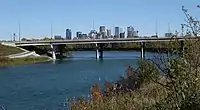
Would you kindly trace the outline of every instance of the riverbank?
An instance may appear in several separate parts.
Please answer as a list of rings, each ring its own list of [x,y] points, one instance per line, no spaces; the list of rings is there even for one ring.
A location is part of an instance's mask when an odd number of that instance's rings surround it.
[[[14,54],[16,54],[24,52],[24,51],[18,48],[9,46],[1,45],[0,43],[0,56],[6,56]]]
[[[105,90],[102,90],[98,83],[96,83],[93,87],[92,85],[91,94],[92,95],[91,100],[84,100],[84,98],[81,98],[77,100],[70,100],[70,106],[71,110],[80,110],[84,109],[91,110],[108,110],[106,109],[113,110],[138,110],[149,109],[154,106],[156,102],[160,101],[166,97],[167,95],[166,88],[163,87],[157,83],[151,81],[147,81],[143,74],[138,74],[133,68],[129,66],[126,71],[127,71],[127,75],[126,77],[122,77],[120,80],[115,83],[105,82]],[[165,82],[164,81],[161,77],[157,79],[160,80],[158,81]],[[143,80],[145,79],[146,81]]]
[[[48,57],[31,57],[19,58],[15,58],[11,59],[6,57],[0,57],[0,67],[16,66],[21,65],[32,64],[46,62],[52,60]]]
[[[32,56],[33,55],[29,53],[31,53],[32,52],[26,51],[25,53],[25,50],[20,48],[10,46],[2,45],[0,43],[0,67],[4,67],[13,66],[22,65],[31,64],[45,62],[51,60],[50,57],[44,56]],[[31,56],[29,56],[27,55],[30,54]],[[24,57],[25,56],[27,57]]]

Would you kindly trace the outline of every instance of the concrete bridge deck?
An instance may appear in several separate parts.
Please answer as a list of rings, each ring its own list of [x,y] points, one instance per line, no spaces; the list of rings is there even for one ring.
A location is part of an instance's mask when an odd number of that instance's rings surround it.
[[[152,42],[175,41],[180,41],[181,43],[181,54],[184,49],[184,41],[189,39],[192,40],[196,40],[199,38],[193,37],[182,37],[168,38],[164,37],[160,38],[150,37],[146,38],[144,37],[140,37],[138,38],[124,38],[102,39],[91,39],[73,40],[59,40],[41,41],[30,41],[14,42],[16,46],[26,46],[43,45],[50,45],[52,50],[52,55],[53,59],[56,59],[56,51],[57,47],[62,46],[62,44],[95,44],[96,46],[96,59],[103,58],[103,44],[110,43],[122,43],[135,42],[140,43],[141,53],[141,59],[144,59],[145,55],[145,43],[148,42]],[[60,54],[64,54],[62,52],[62,49],[60,49]]]
[[[183,41],[187,39],[198,39],[194,37],[184,37],[168,38],[165,37],[161,38],[152,38],[154,37],[148,38],[141,37],[139,38],[120,38],[114,39],[116,38],[112,39],[89,39],[73,40],[58,40],[42,41],[27,41],[15,42],[15,45],[18,46],[23,46],[40,45],[53,45],[70,44],[92,44],[109,43],[120,43],[137,42],[156,42],[169,41],[173,41],[177,40],[179,41]]]

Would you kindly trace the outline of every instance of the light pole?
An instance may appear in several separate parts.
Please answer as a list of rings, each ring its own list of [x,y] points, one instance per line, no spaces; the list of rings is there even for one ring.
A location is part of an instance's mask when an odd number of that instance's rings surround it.
[[[18,22],[19,24],[18,23],[19,27],[18,26],[19,30],[19,43],[21,40],[21,30],[20,21]]]

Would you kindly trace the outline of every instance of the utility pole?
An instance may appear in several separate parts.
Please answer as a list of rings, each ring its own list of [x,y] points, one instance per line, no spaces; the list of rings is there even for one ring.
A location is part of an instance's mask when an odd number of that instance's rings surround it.
[[[156,37],[158,37],[158,25],[157,27],[158,24],[156,19],[155,27],[156,33]]]
[[[19,23],[18,25],[19,27],[18,26],[19,30],[19,43],[21,40],[21,30],[20,21],[17,23]]]

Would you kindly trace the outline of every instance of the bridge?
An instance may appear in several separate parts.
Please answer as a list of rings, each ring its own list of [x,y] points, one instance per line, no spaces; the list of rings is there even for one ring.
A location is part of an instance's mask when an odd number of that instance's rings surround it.
[[[149,37],[147,38],[141,37],[139,38],[121,38],[105,39],[87,39],[71,40],[57,40],[41,41],[25,41],[15,42],[15,45],[18,46],[25,46],[42,45],[53,45],[70,44],[92,44],[109,43],[120,43],[137,42],[156,42],[169,41],[173,41],[177,40],[179,41],[183,41],[187,39],[198,39],[194,37],[184,37],[168,38],[157,38]]]
[[[27,41],[15,42],[15,45],[18,46],[26,46],[43,45],[50,45],[52,49],[52,55],[53,59],[56,59],[56,50],[57,46],[65,44],[95,44],[96,46],[96,59],[103,58],[103,48],[102,44],[113,43],[121,43],[136,42],[141,44],[141,59],[144,59],[145,56],[144,55],[145,43],[148,42],[158,42],[175,41],[181,41],[181,44],[183,48],[184,42],[184,41],[190,39],[190,40],[194,40],[198,38],[194,37],[182,37],[168,38],[164,37],[160,38],[150,37],[146,38],[144,37],[140,37],[138,38],[122,38],[104,39],[91,39],[67,40],[59,40],[41,41]]]

